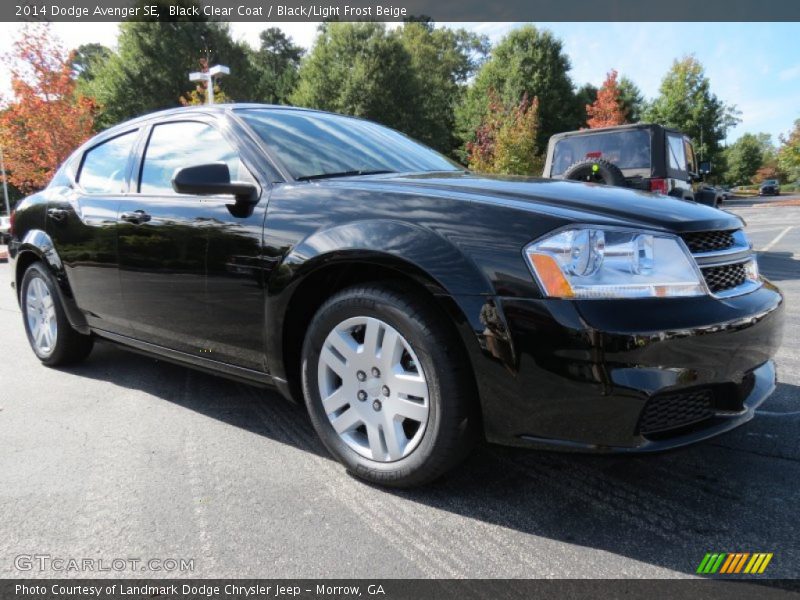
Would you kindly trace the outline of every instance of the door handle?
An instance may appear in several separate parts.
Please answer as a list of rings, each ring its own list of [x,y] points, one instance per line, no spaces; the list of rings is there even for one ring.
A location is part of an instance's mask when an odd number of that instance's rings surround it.
[[[140,224],[151,220],[151,216],[142,210],[138,210],[131,212],[124,212],[120,214],[120,219],[127,222],[135,224]]]
[[[47,216],[52,219],[57,221],[61,221],[65,219],[68,214],[68,211],[64,209],[54,208],[49,208],[47,211]]]

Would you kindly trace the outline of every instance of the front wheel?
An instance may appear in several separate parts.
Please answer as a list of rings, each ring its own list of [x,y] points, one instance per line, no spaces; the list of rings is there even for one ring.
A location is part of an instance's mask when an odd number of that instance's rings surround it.
[[[56,366],[78,362],[86,358],[92,349],[93,341],[91,336],[83,335],[73,329],[68,320],[55,287],[56,283],[48,271],[41,263],[35,262],[25,272],[21,286],[21,306],[26,333],[32,349],[41,362],[49,366]]]
[[[375,483],[398,487],[408,487],[428,482],[444,474],[467,455],[476,437],[476,403],[473,381],[459,339],[442,323],[442,317],[424,297],[408,293],[389,285],[353,287],[338,293],[321,307],[309,326],[302,352],[302,372],[305,401],[315,429],[330,452],[356,476]]]

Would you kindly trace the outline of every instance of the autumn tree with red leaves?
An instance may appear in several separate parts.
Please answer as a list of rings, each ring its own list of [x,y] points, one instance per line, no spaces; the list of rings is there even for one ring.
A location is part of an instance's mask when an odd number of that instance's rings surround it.
[[[26,194],[45,187],[60,164],[71,154],[73,150],[92,135],[95,109],[94,101],[76,93],[76,83],[72,76],[72,54],[64,50],[47,25],[29,25],[23,29],[12,53],[2,58],[2,64],[11,75],[12,99],[4,98],[0,115],[0,142],[3,146],[9,182]]]
[[[596,100],[591,104],[586,106],[587,116],[587,125],[592,129],[596,128],[607,127],[625,124],[627,118],[626,111],[623,107],[621,99],[621,93],[617,79],[618,74],[616,70],[612,70],[608,74],[606,79],[602,86],[598,91]]]

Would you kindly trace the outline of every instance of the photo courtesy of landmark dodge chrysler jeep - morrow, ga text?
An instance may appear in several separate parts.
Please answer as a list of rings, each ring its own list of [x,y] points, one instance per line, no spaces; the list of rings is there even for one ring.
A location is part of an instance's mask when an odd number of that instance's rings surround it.
[[[67,365],[87,358],[97,338],[255,385],[275,388],[306,406],[314,427],[330,452],[357,476],[385,485],[410,486],[429,482],[458,464],[481,435],[493,443],[530,447],[628,453],[661,450],[707,439],[748,421],[776,386],[773,356],[780,343],[784,300],[779,290],[759,275],[756,258],[738,217],[707,206],[635,190],[580,182],[476,175],[400,133],[361,119],[290,107],[233,104],[176,109],[145,116],[105,130],[76,150],[43,190],[20,201],[12,219],[10,255],[23,324],[33,351],[44,365]]]

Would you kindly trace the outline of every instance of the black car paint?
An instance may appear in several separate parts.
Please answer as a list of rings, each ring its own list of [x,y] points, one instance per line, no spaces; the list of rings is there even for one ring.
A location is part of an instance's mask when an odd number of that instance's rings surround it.
[[[760,185],[759,190],[759,195],[767,196],[774,195],[780,195],[780,184],[776,183],[769,183],[765,182]]]
[[[288,330],[294,308],[310,295],[322,298],[321,275],[345,267],[401,277],[427,290],[460,335],[475,372],[487,439],[498,443],[599,450],[659,449],[704,438],[753,417],[753,409],[774,389],[774,371],[769,361],[780,341],[783,298],[769,283],[752,293],[723,300],[710,297],[677,299],[568,301],[544,298],[521,254],[525,245],[551,231],[573,223],[633,227],[677,233],[742,227],[738,217],[697,204],[621,189],[564,181],[480,177],[464,172],[361,176],[305,182],[294,181],[229,108],[161,112],[121,126],[140,129],[140,137],[129,165],[127,192],[110,198],[88,197],[75,187],[52,186],[20,203],[11,250],[19,282],[23,268],[36,257],[46,262],[55,275],[70,322],[81,332],[92,332],[138,350],[253,383],[275,385],[287,396],[297,395],[297,365],[287,362],[288,348],[303,331]],[[134,185],[147,129],[155,122],[189,118],[213,122],[238,149],[261,189],[261,200],[248,216],[234,216],[225,198],[141,198]],[[648,440],[637,432],[637,421],[647,398],[656,393],[711,384],[739,389],[756,368],[758,381],[738,412],[699,431],[665,441]],[[119,214],[144,209],[152,218],[141,224],[121,222]],[[158,254],[135,251],[141,245],[158,248]],[[58,220],[46,215],[53,209],[66,212]],[[117,128],[88,143],[123,132]]]

